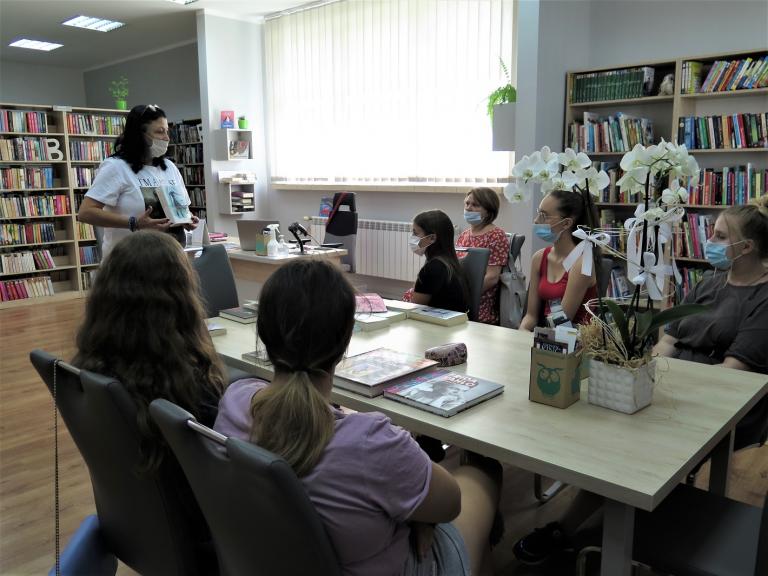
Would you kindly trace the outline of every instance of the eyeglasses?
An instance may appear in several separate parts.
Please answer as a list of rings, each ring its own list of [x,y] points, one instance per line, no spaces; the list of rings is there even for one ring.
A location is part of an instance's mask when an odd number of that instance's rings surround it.
[[[145,105],[141,111],[140,113],[140,117],[142,117],[148,112],[146,111],[154,112],[152,113],[157,112],[161,108],[157,105],[152,104],[148,105]]]
[[[545,212],[541,211],[538,211],[536,216],[534,220],[534,223],[541,223],[549,221],[550,219],[554,217],[559,217],[554,215],[549,215]]]

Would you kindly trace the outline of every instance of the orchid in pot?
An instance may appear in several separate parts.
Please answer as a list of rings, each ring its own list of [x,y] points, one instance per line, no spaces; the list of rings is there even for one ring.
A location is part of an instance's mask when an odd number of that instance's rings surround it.
[[[590,358],[589,402],[630,413],[650,404],[655,376],[655,362],[651,356],[654,337],[660,327],[672,321],[703,310],[700,305],[682,305],[659,311],[654,306],[662,301],[667,278],[674,275],[680,280],[672,248],[673,225],[684,217],[688,191],[680,184],[698,176],[698,164],[685,147],[662,140],[659,144],[649,146],[637,145],[623,156],[620,165],[624,173],[617,183],[620,188],[643,198],[633,216],[624,223],[628,249],[623,253],[610,246],[610,236],[618,230],[601,228],[594,222],[573,232],[580,242],[562,264],[568,272],[583,254],[581,273],[590,276],[601,252],[607,252],[627,262],[627,274],[635,289],[627,304],[599,296],[596,302],[587,305],[594,319],[580,328],[580,338],[585,352]],[[510,203],[530,199],[530,184],[539,183],[544,194],[556,189],[572,190],[583,195],[587,203],[610,183],[607,174],[594,168],[588,155],[568,149],[563,154],[554,154],[546,147],[523,158],[512,169],[516,181],[504,190]],[[661,193],[657,192],[664,182],[670,183]]]

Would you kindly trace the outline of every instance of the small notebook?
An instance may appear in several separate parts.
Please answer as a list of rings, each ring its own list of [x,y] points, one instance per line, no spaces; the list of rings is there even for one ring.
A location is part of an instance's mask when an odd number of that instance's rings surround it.
[[[468,321],[467,313],[429,307],[424,307],[419,309],[413,310],[408,312],[408,318],[445,326],[452,326],[463,323]]]
[[[237,322],[247,324],[256,322],[258,315],[257,311],[242,307],[237,307],[219,311],[219,317]]]
[[[435,366],[437,362],[418,356],[384,348],[379,348],[374,350],[346,358],[336,367],[334,385],[369,397],[374,397],[380,395],[387,384],[394,379],[430,367]]]
[[[443,369],[437,369],[404,378],[384,389],[384,397],[433,413],[446,417],[452,416],[461,411],[502,393],[504,389],[503,385]]]
[[[386,312],[387,308],[384,301],[381,296],[375,293],[364,293],[355,295],[356,301],[356,312],[361,313]]]

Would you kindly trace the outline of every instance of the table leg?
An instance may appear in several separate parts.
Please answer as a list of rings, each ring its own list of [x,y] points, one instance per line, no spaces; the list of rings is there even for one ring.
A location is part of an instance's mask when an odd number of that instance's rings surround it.
[[[611,500],[606,498],[604,505],[604,517],[601,566],[601,576],[631,576],[632,570],[632,556],[634,532],[634,523],[635,511],[634,507]]]
[[[723,496],[727,495],[730,465],[734,442],[734,434],[731,430],[718,444],[712,452],[710,472],[709,487],[710,492]]]

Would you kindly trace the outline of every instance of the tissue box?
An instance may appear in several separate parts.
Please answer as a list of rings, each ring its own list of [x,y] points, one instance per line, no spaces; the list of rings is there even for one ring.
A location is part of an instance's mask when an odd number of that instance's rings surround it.
[[[531,348],[531,358],[529,388],[529,400],[561,408],[566,408],[578,400],[580,396],[582,352],[581,350],[568,354],[548,351],[536,348]]]

